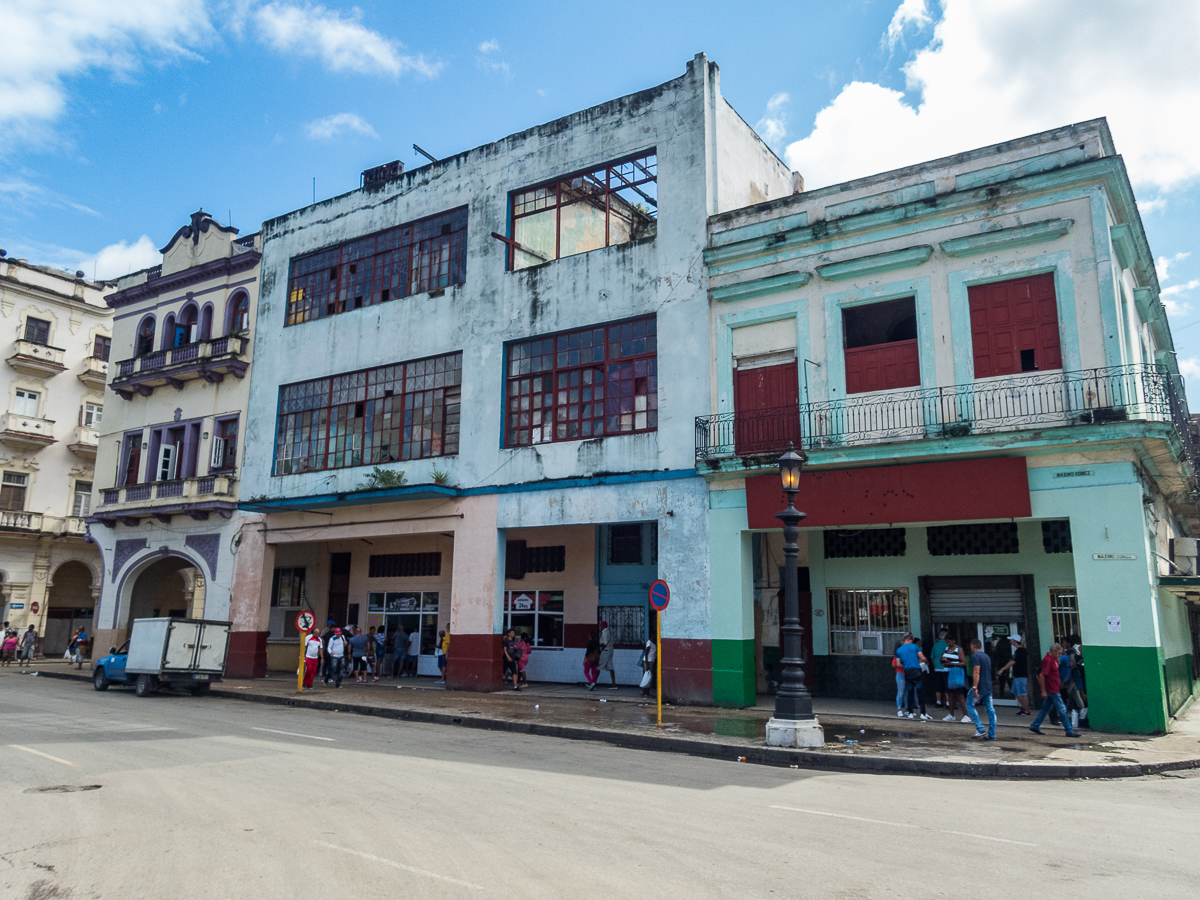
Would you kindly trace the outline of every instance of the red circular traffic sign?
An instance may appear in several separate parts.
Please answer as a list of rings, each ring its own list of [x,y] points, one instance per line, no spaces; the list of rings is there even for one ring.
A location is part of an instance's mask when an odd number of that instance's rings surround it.
[[[314,629],[316,623],[315,614],[309,610],[305,610],[297,614],[295,621],[297,630],[302,633],[306,633]]]
[[[39,614],[39,602],[34,600],[31,604],[31,614]]]
[[[650,604],[656,611],[661,612],[667,608],[670,598],[670,591],[669,587],[665,581],[658,579],[651,584],[649,591],[649,600]]]

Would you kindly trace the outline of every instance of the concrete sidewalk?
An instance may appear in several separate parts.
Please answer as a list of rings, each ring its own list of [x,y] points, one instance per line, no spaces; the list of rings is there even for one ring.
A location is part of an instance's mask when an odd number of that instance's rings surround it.
[[[636,687],[585,689],[582,685],[534,684],[519,692],[482,693],[450,691],[426,678],[390,680],[361,684],[344,681],[341,690],[322,685],[298,695],[293,675],[273,672],[265,679],[223,681],[212,689],[211,696],[421,722],[597,741],[644,750],[673,752],[769,765],[882,773],[995,778],[1104,778],[1137,776],[1200,767],[1200,713],[1175,720],[1173,733],[1144,739],[1085,731],[1078,740],[1064,737],[1060,728],[1044,724],[1042,737],[1028,731],[1029,718],[1016,718],[1014,708],[999,708],[996,742],[975,741],[970,724],[898,719],[889,703],[819,699],[813,705],[825,732],[826,744],[821,750],[786,750],[764,746],[765,724],[772,714],[771,698],[761,698],[758,707],[740,710],[664,705],[662,729],[656,725],[654,701],[643,702]],[[58,660],[40,662],[34,669],[44,676],[84,679],[90,674]],[[0,676],[20,674],[21,669],[0,669]]]

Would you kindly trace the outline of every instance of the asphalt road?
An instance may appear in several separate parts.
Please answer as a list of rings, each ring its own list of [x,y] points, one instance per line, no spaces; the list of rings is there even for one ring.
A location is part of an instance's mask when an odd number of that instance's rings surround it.
[[[976,782],[783,770],[565,741],[166,694],[139,700],[128,689],[94,693],[90,685],[6,674],[0,677],[0,897],[39,900],[98,898],[317,898],[333,900],[387,898],[723,898],[1114,897],[1194,897],[1200,894],[1200,775],[1085,782]],[[92,790],[43,790],[95,785]]]

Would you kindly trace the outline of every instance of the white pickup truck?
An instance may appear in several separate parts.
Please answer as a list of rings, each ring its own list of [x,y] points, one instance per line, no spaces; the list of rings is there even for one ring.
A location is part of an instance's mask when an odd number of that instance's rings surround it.
[[[109,654],[95,662],[92,684],[97,691],[105,690],[112,684],[134,684],[137,697],[148,696],[163,687],[187,689],[196,696],[207,692],[211,684],[221,680],[225,669],[231,622],[166,617],[135,619],[130,639],[120,649],[112,648]]]

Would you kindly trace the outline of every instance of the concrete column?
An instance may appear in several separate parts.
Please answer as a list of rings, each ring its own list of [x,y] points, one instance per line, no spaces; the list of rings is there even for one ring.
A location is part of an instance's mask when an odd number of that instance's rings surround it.
[[[748,528],[744,491],[721,491],[710,493],[709,528],[709,558],[712,626],[713,700],[716,705],[731,707],[753,706],[757,699],[753,589],[753,567],[752,536]]]
[[[501,638],[499,633],[502,619],[506,531],[497,528],[498,495],[490,494],[471,498],[459,506],[465,516],[455,529],[450,612],[450,642],[447,676],[448,686],[455,689],[489,691],[501,688]]]
[[[267,669],[267,641],[269,633],[270,594],[276,547],[265,543],[265,516],[247,516],[242,523],[236,542],[229,610],[229,617],[233,624],[226,673],[232,677],[264,677]]]

